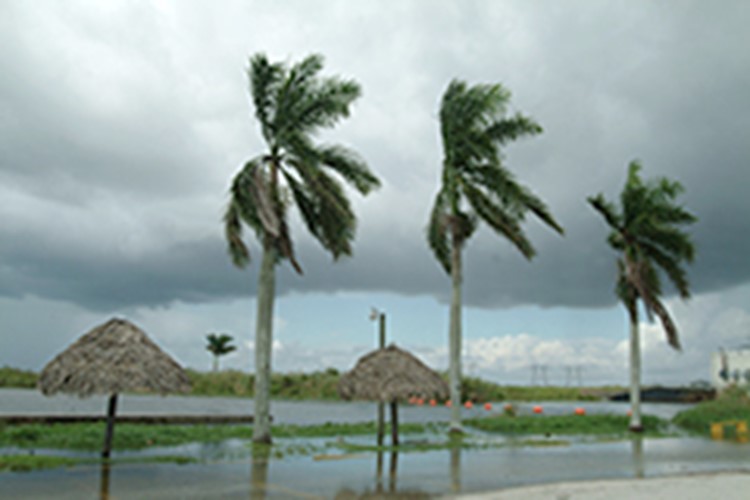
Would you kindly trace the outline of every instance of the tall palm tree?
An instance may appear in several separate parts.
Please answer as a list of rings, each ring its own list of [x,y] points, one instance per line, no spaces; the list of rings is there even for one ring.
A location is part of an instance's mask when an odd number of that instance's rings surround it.
[[[217,372],[219,368],[219,358],[236,350],[236,346],[232,345],[233,337],[230,335],[222,333],[222,334],[211,333],[206,336],[207,344],[206,349],[214,355],[213,364],[213,372]]]
[[[665,331],[668,344],[677,350],[681,349],[676,325],[661,300],[662,292],[660,272],[665,275],[683,299],[690,298],[689,284],[683,262],[693,262],[695,250],[689,234],[680,227],[696,222],[696,217],[680,206],[675,204],[675,199],[684,190],[679,183],[663,177],[646,183],[638,176],[642,166],[636,161],[630,163],[627,180],[621,195],[619,208],[606,200],[602,194],[587,199],[593,208],[602,215],[611,230],[607,241],[619,254],[617,262],[618,272],[616,293],[626,309],[630,320],[630,391],[631,411],[630,430],[642,431],[640,398],[641,359],[640,350],[638,302],[641,301],[649,319],[658,316]]]
[[[462,81],[454,80],[448,86],[442,98],[440,109],[440,123],[443,148],[442,182],[434,203],[428,227],[428,242],[437,259],[452,279],[452,298],[450,312],[449,355],[449,381],[452,405],[451,426],[452,431],[461,431],[460,411],[461,349],[461,317],[462,251],[466,242],[474,232],[479,221],[483,221],[498,234],[506,238],[529,260],[536,254],[520,225],[529,211],[562,235],[563,230],[550,213],[544,202],[518,183],[502,162],[501,147],[520,137],[541,133],[541,127],[530,118],[519,114],[508,117],[506,110],[511,94],[499,84],[481,84],[470,86]]]
[[[312,55],[289,67],[282,63],[271,63],[263,53],[251,57],[248,72],[250,91],[261,133],[267,147],[264,153],[249,160],[234,177],[231,188],[231,198],[224,217],[225,231],[231,257],[237,267],[244,267],[250,262],[250,254],[242,238],[243,224],[252,229],[262,247],[262,260],[258,284],[255,348],[255,420],[253,438],[256,442],[271,442],[269,414],[269,388],[272,336],[272,324],[276,265],[286,259],[300,275],[302,269],[295,257],[288,224],[288,209],[293,204],[297,204],[302,220],[312,234],[335,259],[352,253],[356,219],[342,185],[331,171],[365,195],[378,186],[379,181],[355,152],[341,145],[317,145],[311,139],[321,128],[331,128],[341,119],[349,116],[350,105],[361,93],[359,85],[353,80],[318,76],[324,63],[321,55]]]

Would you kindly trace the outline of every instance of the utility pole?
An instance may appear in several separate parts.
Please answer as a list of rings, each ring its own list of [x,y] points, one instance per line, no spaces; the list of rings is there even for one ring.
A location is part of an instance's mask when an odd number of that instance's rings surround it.
[[[384,402],[380,401],[379,400],[377,408],[377,445],[379,448],[383,446],[385,427],[384,418],[385,420],[385,407]],[[385,313],[381,312],[373,307],[370,314],[370,320],[373,321],[377,320],[379,324],[379,340],[378,345],[379,349],[385,349]]]

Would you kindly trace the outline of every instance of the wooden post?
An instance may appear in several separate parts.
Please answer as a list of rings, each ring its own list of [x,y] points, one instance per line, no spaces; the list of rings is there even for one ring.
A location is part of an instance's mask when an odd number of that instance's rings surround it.
[[[102,454],[102,458],[108,459],[110,456],[114,431],[115,418],[117,403],[117,393],[114,393],[109,396],[106,429]]]
[[[394,447],[399,445],[398,428],[398,409],[397,411],[398,404],[396,400],[395,400],[390,403],[391,409],[391,434],[392,444]]]

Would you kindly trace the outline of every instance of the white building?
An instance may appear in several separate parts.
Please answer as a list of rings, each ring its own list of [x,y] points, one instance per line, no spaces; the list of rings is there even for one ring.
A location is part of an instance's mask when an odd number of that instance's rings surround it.
[[[750,385],[750,346],[745,346],[734,350],[721,350],[713,354],[711,360],[711,382],[714,388],[721,390],[731,384],[740,385]]]

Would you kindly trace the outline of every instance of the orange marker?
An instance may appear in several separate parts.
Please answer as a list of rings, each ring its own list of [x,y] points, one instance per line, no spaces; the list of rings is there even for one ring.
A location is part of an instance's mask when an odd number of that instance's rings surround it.
[[[416,402],[416,403],[418,406],[422,406],[424,403],[424,399],[422,398],[418,398]]]
[[[490,411],[492,410],[492,406],[491,403],[488,402],[484,404],[484,408],[486,411]]]
[[[445,406],[449,408],[453,405],[452,404],[451,400],[447,400],[445,403]]]
[[[576,415],[580,415],[582,416],[586,414],[586,413],[585,409],[581,407],[577,407],[574,412]]]
[[[473,403],[470,401],[466,401],[464,405],[465,407],[465,408],[469,409],[473,408]]]
[[[533,411],[535,414],[539,414],[543,413],[543,409],[542,406],[538,405],[533,407]]]
[[[429,400],[429,404],[431,407],[435,407],[437,404],[436,400],[435,399],[431,399]]]

